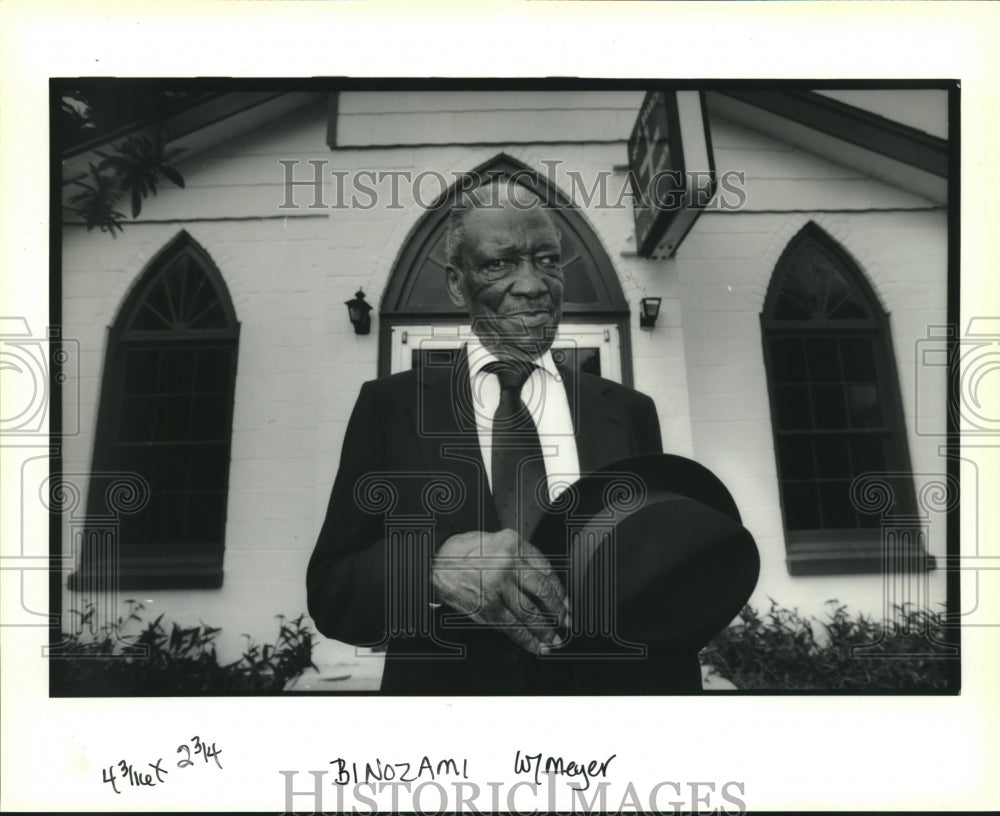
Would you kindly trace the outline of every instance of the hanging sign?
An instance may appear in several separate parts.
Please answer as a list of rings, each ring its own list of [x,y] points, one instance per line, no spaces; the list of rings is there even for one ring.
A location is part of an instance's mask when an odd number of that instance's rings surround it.
[[[704,92],[657,90],[646,94],[628,144],[630,182],[635,186],[634,215],[637,253],[644,258],[667,258],[673,255],[701,212],[713,198],[716,188],[716,178]]]

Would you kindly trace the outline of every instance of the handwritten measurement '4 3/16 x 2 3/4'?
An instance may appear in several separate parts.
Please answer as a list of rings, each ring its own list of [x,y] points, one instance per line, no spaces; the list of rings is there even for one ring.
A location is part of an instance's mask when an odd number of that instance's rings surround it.
[[[141,767],[138,771],[133,764],[123,759],[102,769],[102,782],[111,785],[116,794],[121,794],[119,787],[154,787],[165,782],[169,772],[163,765],[164,761],[161,756],[155,763],[147,761],[148,771]],[[217,748],[214,741],[210,746],[199,737],[195,736],[185,743],[179,744],[175,753],[181,755],[176,764],[176,768],[182,769],[194,766],[200,757],[206,765],[212,760],[220,771],[222,767],[220,759],[221,749]]]

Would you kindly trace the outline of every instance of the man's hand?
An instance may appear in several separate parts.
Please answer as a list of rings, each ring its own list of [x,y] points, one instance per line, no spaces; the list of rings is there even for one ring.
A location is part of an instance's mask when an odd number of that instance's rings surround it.
[[[550,647],[563,644],[555,626],[569,627],[569,608],[564,587],[543,554],[527,541],[521,541],[514,530],[506,529],[496,533],[473,531],[452,536],[441,545],[432,562],[432,583],[436,599],[476,621],[499,629],[528,651],[547,653]]]

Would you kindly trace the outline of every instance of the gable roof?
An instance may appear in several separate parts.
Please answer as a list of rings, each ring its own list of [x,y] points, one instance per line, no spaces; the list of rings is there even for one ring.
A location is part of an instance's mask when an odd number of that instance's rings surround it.
[[[858,169],[868,175],[945,205],[948,199],[949,154],[947,140],[889,118],[814,91],[789,89],[785,90],[732,90],[707,92],[707,100],[710,111],[723,118],[826,159]]]

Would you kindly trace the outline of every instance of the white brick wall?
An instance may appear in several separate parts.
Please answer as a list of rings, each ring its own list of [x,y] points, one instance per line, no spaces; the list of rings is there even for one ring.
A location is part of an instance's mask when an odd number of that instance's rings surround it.
[[[326,107],[314,106],[180,164],[188,189],[167,188],[145,204],[140,223],[129,223],[118,239],[69,227],[64,246],[64,331],[82,343],[82,434],[66,443],[66,471],[90,467],[106,332],[128,290],[154,253],[184,227],[214,259],[229,287],[241,325],[223,589],[214,591],[133,593],[170,619],[223,626],[223,658],[235,660],[245,631],[260,640],[274,635],[274,614],[296,615],[305,610],[304,570],[324,514],[349,413],[362,383],[377,374],[377,308],[395,260],[422,212],[413,203],[409,185],[400,185],[402,209],[311,210],[312,190],[295,190],[301,209],[285,210],[282,159],[297,159],[296,178],[307,177],[309,159],[328,162],[324,169],[435,170],[446,175],[482,164],[501,148],[456,145],[329,151],[325,145]],[[915,471],[932,473],[942,469],[934,438],[915,437],[911,417],[917,389],[943,394],[943,370],[914,372],[914,346],[930,323],[944,323],[945,217],[942,211],[903,212],[928,202],[733,126],[714,122],[718,167],[748,170],[746,210],[703,215],[673,260],[652,262],[635,257],[632,216],[628,209],[585,208],[584,213],[615,265],[633,316],[630,336],[636,385],[657,401],[666,450],[695,457],[717,472],[731,489],[761,549],[764,567],[757,599],[768,596],[815,614],[830,596],[876,612],[880,578],[789,578],[786,571],[758,316],[773,266],[788,240],[812,218],[856,258],[889,310]],[[568,189],[567,169],[588,179],[625,162],[625,143],[638,101],[590,97],[583,120],[562,101],[518,98],[506,122],[544,123],[545,133],[615,134],[618,144],[506,145],[504,151],[542,172],[545,159],[562,160],[556,180]],[[371,95],[344,95],[341,135],[366,132],[360,122],[374,120]],[[355,336],[343,304],[361,286],[375,309],[370,336]],[[664,298],[655,332],[640,331],[635,314],[644,295]],[[943,524],[933,531],[931,551],[943,553]],[[323,199],[335,200],[333,176],[326,172]],[[394,143],[409,120],[378,137]],[[467,114],[470,101],[455,98],[446,101]],[[860,209],[863,213],[820,213],[811,210]],[[414,128],[414,142],[429,139]],[[328,643],[329,656],[344,651]],[[618,191],[620,174],[608,187]],[[414,101],[405,96],[395,110]]]

